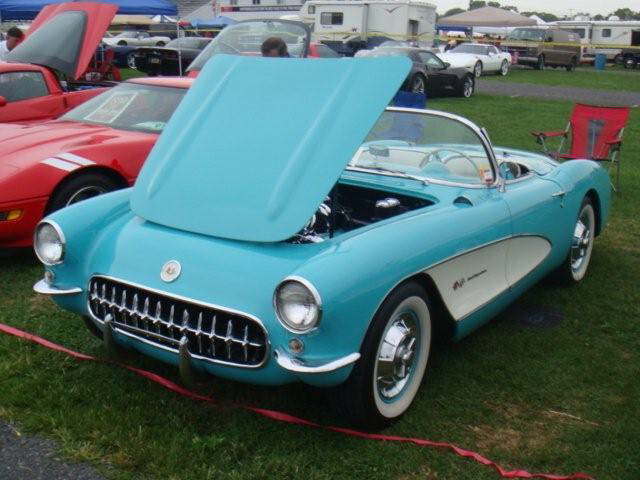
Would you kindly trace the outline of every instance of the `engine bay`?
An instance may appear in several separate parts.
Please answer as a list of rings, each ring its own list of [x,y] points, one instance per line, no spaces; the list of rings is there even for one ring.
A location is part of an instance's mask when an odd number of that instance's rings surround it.
[[[294,244],[318,243],[332,237],[337,233],[347,232],[373,223],[433,204],[433,202],[425,199],[368,188],[338,183],[332,190],[302,230],[287,241]]]

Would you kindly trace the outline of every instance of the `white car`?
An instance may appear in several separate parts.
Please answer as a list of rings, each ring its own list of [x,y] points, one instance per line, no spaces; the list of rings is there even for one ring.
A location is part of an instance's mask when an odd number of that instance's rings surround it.
[[[124,31],[114,36],[103,38],[103,43],[112,46],[164,46],[172,39],[165,36],[151,36],[149,32],[141,31]]]
[[[449,63],[452,67],[459,68],[465,68],[477,77],[489,72],[496,73],[504,76],[508,74],[512,59],[510,53],[501,51],[493,45],[489,45],[476,43],[464,43],[459,45],[451,50],[444,52],[435,52],[442,60]]]

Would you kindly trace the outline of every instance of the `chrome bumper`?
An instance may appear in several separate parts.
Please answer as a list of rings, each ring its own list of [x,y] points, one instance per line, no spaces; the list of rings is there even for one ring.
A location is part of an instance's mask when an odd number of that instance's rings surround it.
[[[78,287],[73,288],[69,289],[59,289],[55,287],[51,286],[43,279],[42,279],[33,286],[33,290],[37,293],[48,295],[71,295],[81,293],[82,289]]]
[[[295,358],[290,356],[282,350],[276,350],[276,360],[279,366],[286,370],[296,373],[316,374],[332,372],[355,362],[361,357],[360,353],[353,353],[325,364],[313,366],[307,365]]]

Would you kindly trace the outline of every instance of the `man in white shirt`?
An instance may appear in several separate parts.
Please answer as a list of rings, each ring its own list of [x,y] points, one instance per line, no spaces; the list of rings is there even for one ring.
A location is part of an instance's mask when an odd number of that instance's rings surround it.
[[[12,50],[23,40],[24,36],[23,32],[17,27],[11,27],[7,32],[7,39],[0,43],[0,61],[6,61],[6,57],[11,50]]]

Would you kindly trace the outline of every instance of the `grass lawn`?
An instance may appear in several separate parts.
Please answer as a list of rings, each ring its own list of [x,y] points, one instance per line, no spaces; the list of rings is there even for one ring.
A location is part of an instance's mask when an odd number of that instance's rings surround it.
[[[493,81],[506,82],[529,83],[554,86],[577,87],[594,89],[613,90],[640,91],[640,71],[631,71],[613,68],[602,71],[591,69],[579,69],[573,72],[568,72],[563,68],[552,69],[548,68],[542,71],[526,68],[513,68],[506,77],[494,75],[487,75],[482,77],[482,81]]]
[[[517,303],[551,307],[565,314],[562,323],[550,329],[523,327],[513,317],[513,308],[456,345],[449,343],[436,347],[424,385],[407,415],[386,433],[449,441],[476,451],[508,467],[555,473],[587,472],[599,479],[637,479],[640,468],[640,322],[640,220],[637,212],[640,206],[640,111],[634,111],[626,137],[622,194],[616,196],[610,225],[596,243],[589,274],[581,285],[568,289],[539,285]],[[479,480],[499,478],[492,470],[444,452],[405,445],[352,439],[334,433],[276,423],[236,409],[211,407],[177,396],[123,370],[105,365],[81,362],[0,334],[0,417],[17,421],[25,432],[40,432],[58,440],[65,458],[93,462],[106,476],[119,479],[150,478],[195,479],[285,478],[330,479],[338,478]],[[32,294],[31,287],[43,271],[29,253],[0,260],[0,322],[22,328],[86,353],[104,356],[102,345],[88,333],[79,318],[55,308],[49,299]],[[478,96],[471,100],[447,99],[430,101],[430,106],[462,114],[487,127],[496,144],[535,148],[528,131],[533,128],[553,129],[564,125],[572,107],[570,103]],[[321,392],[302,385],[273,388],[254,387],[211,378],[201,389],[225,403],[237,402],[286,411],[326,423],[334,422]],[[134,354],[126,354],[125,361],[177,379],[177,370]]]
[[[145,73],[135,69],[127,68],[124,68],[120,69],[121,76],[123,81],[132,78],[148,76]]]

